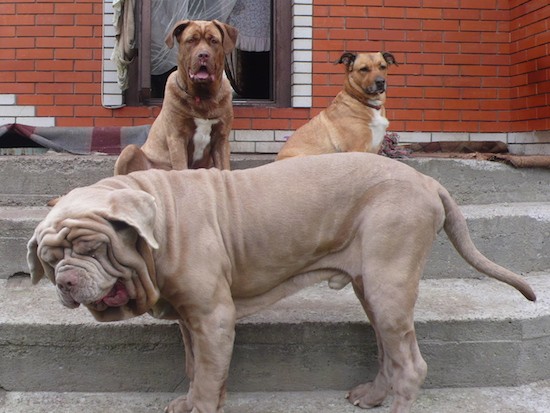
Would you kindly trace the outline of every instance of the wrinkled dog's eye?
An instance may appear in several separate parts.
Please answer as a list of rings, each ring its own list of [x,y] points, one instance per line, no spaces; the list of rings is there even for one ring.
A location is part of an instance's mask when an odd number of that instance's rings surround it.
[[[95,257],[96,252],[103,243],[102,241],[94,240],[79,240],[73,242],[73,251],[77,254],[86,256]]]

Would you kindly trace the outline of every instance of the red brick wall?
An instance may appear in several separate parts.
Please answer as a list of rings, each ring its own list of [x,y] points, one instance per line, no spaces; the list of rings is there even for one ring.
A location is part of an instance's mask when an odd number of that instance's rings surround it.
[[[550,130],[550,7],[547,0],[314,0],[313,40],[313,109],[236,107],[234,129],[294,129],[325,107],[339,90],[343,81],[342,68],[332,64],[343,51],[368,51],[385,50],[394,53],[400,65],[391,69],[388,111],[392,131],[506,132],[515,131]],[[102,0],[18,0],[0,2],[0,94],[16,94],[18,105],[36,105],[36,116],[54,116],[57,126],[127,125],[151,123],[159,108],[141,107],[110,110],[101,107]]]
[[[341,82],[341,70],[328,63],[337,59],[342,50],[357,51],[385,50],[394,53],[401,66],[390,69],[387,107],[392,130],[400,131],[449,132],[499,132],[539,130],[550,130],[550,6],[547,0],[315,0],[314,39],[314,107],[325,107],[337,91]]]
[[[548,0],[512,0],[510,31],[511,40],[510,49],[511,56],[510,79],[511,86],[510,95],[511,110],[510,115],[510,122],[513,130],[550,130],[550,5]]]

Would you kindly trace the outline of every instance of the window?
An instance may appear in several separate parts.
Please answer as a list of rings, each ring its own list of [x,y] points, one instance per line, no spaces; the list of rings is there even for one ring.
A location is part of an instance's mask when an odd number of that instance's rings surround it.
[[[234,105],[253,105],[290,106],[291,84],[291,36],[292,26],[291,3],[287,0],[267,0],[270,13],[269,19],[271,28],[269,50],[261,52],[249,52],[238,50],[228,59],[228,63],[234,70],[226,70],[235,90]],[[135,15],[138,41],[138,56],[129,67],[129,88],[126,92],[126,103],[130,105],[155,104],[161,104],[164,91],[164,85],[169,74],[175,68],[171,67],[152,70],[152,55],[151,48],[153,32],[151,28],[155,23],[154,2],[161,1],[174,3],[174,0],[144,0],[136,3]],[[237,0],[236,7],[247,2],[256,3],[258,0]],[[208,0],[181,0],[189,3],[198,2],[207,4]],[[230,13],[226,21],[231,24],[233,17]],[[204,19],[212,19],[208,16]]]

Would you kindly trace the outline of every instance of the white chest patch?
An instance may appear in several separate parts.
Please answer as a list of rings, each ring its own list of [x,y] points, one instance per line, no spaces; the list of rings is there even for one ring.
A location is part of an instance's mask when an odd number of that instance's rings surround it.
[[[195,133],[193,137],[194,150],[193,155],[193,161],[198,161],[203,157],[204,151],[206,147],[211,141],[211,133],[213,125],[219,122],[219,119],[210,119],[194,118],[195,123],[196,127]]]
[[[375,149],[380,146],[383,140],[386,133],[387,127],[389,126],[389,122],[387,118],[386,118],[381,115],[379,110],[373,110],[374,114],[371,122],[369,126],[370,126],[372,134],[372,145]]]

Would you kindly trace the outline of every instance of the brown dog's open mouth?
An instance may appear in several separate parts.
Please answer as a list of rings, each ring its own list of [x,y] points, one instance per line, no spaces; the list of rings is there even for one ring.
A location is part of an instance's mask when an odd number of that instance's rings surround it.
[[[204,82],[210,80],[212,76],[209,72],[207,67],[203,65],[204,66],[200,66],[199,70],[195,73],[189,72],[189,77],[194,81],[200,82]]]
[[[117,281],[109,293],[104,297],[100,300],[94,303],[97,306],[103,303],[109,307],[119,307],[127,304],[130,299],[128,293],[127,289],[121,281]]]

